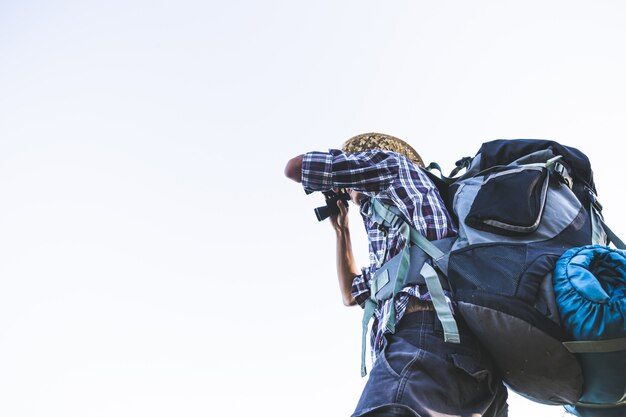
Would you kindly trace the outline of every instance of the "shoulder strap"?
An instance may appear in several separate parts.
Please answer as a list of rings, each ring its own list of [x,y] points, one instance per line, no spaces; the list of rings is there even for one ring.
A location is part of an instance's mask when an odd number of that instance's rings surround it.
[[[397,208],[385,204],[373,197],[372,202],[372,208],[374,220],[382,220],[386,226],[399,226],[399,232],[406,240],[417,246],[425,252],[435,261],[440,259],[446,255],[423,235],[405,221],[401,217]],[[425,279],[429,291],[438,316],[443,325],[444,321],[455,323],[447,328],[444,326],[444,333],[448,334],[446,341],[454,342],[458,337],[458,329],[452,316],[452,312],[445,299],[443,289],[435,271],[428,265],[422,269],[421,274]],[[403,279],[409,271],[410,265],[410,245],[406,245],[403,251],[401,263],[395,281],[397,286],[402,285]],[[394,297],[402,289],[398,288],[394,293]],[[393,326],[388,327],[390,331],[395,330]],[[440,308],[436,308],[439,304]]]
[[[430,256],[435,261],[446,255],[420,233],[403,220],[396,208],[385,204],[376,198],[372,198],[372,220],[379,224],[389,227],[397,227],[400,234],[404,237],[405,241],[416,245]],[[452,343],[460,343],[459,331],[450,306],[447,301],[440,281],[436,271],[429,264],[425,264],[420,272],[424,278],[432,300],[435,310],[444,330],[444,341]],[[410,269],[410,244],[406,244],[400,255],[401,257],[396,277],[390,277],[394,283],[393,293],[390,309],[389,319],[385,326],[391,333],[395,333],[395,297],[401,290],[405,278]],[[370,300],[377,302],[374,291],[370,291],[370,298],[366,304],[363,321],[363,341],[365,341],[365,336],[369,322],[375,313]],[[362,347],[362,360],[361,373],[363,377],[366,373],[364,361],[365,343]]]

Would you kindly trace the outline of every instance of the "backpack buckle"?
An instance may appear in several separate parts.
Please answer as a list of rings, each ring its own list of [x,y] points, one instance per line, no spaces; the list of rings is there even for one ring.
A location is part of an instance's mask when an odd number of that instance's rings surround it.
[[[566,166],[560,162],[558,162],[562,159],[562,155],[558,155],[558,156],[547,161],[546,166],[547,169],[557,175],[557,178],[568,186],[571,190],[573,186],[573,180],[569,173],[569,172]]]
[[[599,212],[603,211],[603,207],[602,205],[599,201],[596,195],[592,190],[592,189],[586,186],[585,189],[589,195],[590,200],[593,207],[594,208]]]

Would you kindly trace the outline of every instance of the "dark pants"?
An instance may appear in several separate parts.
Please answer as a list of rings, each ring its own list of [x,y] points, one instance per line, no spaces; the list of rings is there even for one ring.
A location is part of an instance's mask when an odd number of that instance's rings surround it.
[[[400,417],[439,417],[450,416],[473,417],[506,417],[508,413],[506,401],[507,393],[488,355],[462,323],[458,323],[462,344],[445,343],[441,326],[434,311],[419,311],[405,315],[400,322],[395,334],[386,336],[384,349],[377,358],[353,417],[395,416]]]

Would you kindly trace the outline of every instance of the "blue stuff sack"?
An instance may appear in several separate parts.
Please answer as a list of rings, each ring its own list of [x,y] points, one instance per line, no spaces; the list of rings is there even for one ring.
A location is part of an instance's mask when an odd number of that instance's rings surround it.
[[[562,326],[571,337],[572,341],[563,343],[567,349],[576,354],[581,363],[583,374],[583,392],[578,402],[573,406],[565,407],[574,414],[582,417],[619,416],[626,416],[626,251],[599,245],[590,245],[569,249],[557,261],[553,278],[555,295]]]

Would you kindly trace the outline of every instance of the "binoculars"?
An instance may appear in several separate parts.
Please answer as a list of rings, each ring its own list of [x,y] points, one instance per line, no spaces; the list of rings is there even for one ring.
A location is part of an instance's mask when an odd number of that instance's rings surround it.
[[[323,193],[326,198],[326,205],[314,209],[318,221],[322,221],[330,216],[339,214],[339,209],[337,206],[337,202],[341,200],[344,205],[348,208],[348,202],[350,198],[349,194],[343,190],[338,193],[331,190],[323,192]]]

